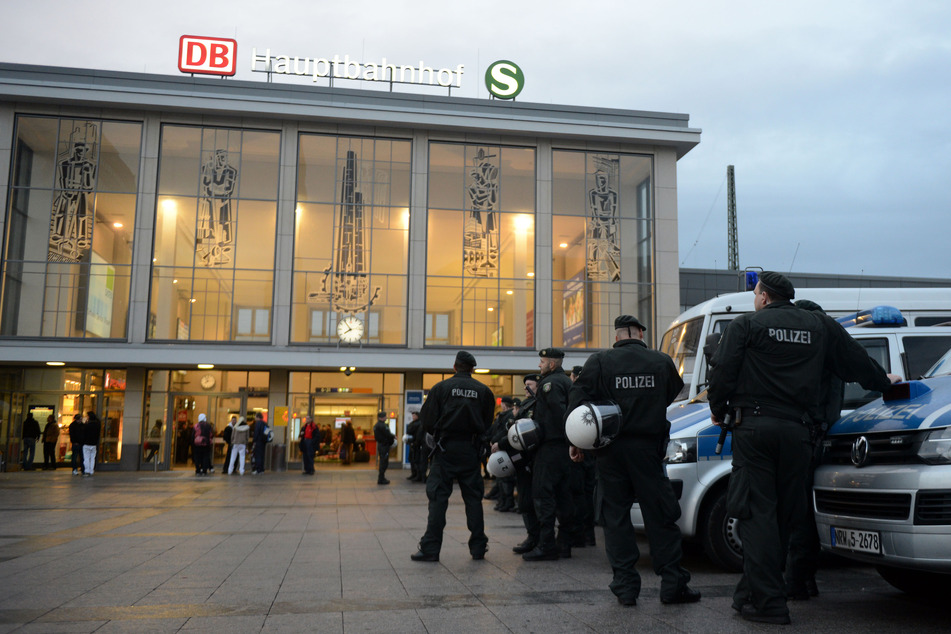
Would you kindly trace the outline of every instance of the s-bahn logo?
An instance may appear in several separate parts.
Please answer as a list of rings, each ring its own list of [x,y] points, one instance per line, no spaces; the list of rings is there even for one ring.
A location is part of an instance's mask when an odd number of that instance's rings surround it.
[[[501,60],[493,63],[487,68],[485,75],[485,84],[490,94],[500,99],[513,99],[520,93],[524,86],[525,80],[522,70],[513,62],[506,60]]]
[[[236,65],[237,43],[235,39],[182,35],[180,39],[178,68],[181,72],[188,73],[207,74],[225,76],[233,76],[236,72]]]

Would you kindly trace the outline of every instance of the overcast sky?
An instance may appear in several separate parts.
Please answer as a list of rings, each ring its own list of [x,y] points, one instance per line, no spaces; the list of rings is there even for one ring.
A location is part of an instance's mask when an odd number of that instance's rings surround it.
[[[349,54],[353,59],[450,67],[466,65],[461,96],[487,98],[482,76],[488,62],[508,58],[524,69],[526,85],[518,100],[689,114],[691,127],[703,129],[701,143],[678,163],[681,267],[727,268],[725,170],[735,164],[740,265],[787,271],[934,277],[951,277],[951,131],[951,4],[946,1],[750,1],[604,0],[596,3],[526,0],[454,2],[360,0],[292,2],[166,0],[147,4],[94,0],[77,3],[49,0],[5,1],[3,11],[6,27],[0,43],[1,61],[178,75],[177,44],[182,34],[228,37],[238,40],[238,78],[264,82],[264,75],[249,73],[251,47],[292,55],[319,57]]]

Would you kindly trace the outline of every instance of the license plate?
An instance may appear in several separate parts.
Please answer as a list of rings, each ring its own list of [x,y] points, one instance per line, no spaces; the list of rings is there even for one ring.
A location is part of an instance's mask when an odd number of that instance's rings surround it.
[[[882,554],[880,533],[876,531],[867,531],[844,528],[831,527],[831,543],[833,548],[876,554]]]

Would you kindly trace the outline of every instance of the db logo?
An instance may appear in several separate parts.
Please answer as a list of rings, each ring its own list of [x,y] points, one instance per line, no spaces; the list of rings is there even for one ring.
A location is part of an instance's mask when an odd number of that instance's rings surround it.
[[[233,39],[192,36],[184,35],[180,37],[179,58],[179,70],[184,73],[193,73],[229,76],[236,75],[236,64],[237,42]]]

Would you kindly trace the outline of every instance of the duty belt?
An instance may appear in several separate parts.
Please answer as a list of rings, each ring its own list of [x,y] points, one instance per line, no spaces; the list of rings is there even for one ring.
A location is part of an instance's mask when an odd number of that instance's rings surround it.
[[[739,408],[742,412],[742,418],[763,416],[777,418],[792,421],[801,424],[805,424],[804,416],[796,414],[785,409],[761,405],[751,407],[747,406]]]

